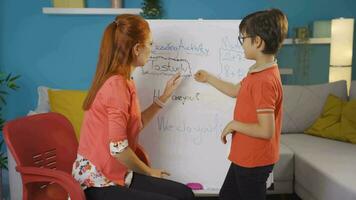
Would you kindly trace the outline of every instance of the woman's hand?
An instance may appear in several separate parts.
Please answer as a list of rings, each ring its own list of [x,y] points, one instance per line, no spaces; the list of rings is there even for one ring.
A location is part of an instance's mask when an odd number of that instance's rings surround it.
[[[149,175],[153,177],[162,178],[164,177],[162,176],[169,176],[171,175],[167,172],[163,170],[159,169],[155,169],[151,168],[149,172]]]
[[[208,77],[211,75],[206,71],[204,70],[200,70],[196,72],[194,76],[194,77],[196,81],[204,83],[208,81]]]
[[[160,98],[161,101],[166,102],[168,98],[170,98],[173,93],[178,87],[181,83],[182,81],[182,77],[180,73],[181,72],[179,72],[174,75],[167,81],[166,86],[163,93],[162,98]]]

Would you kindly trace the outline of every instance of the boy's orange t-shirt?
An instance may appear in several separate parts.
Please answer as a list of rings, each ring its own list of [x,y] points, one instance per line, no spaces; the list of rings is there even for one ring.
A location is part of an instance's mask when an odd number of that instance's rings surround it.
[[[273,65],[260,71],[255,72],[251,72],[240,82],[241,86],[237,98],[234,113],[234,120],[244,123],[258,123],[257,113],[260,112],[262,113],[268,111],[274,113],[275,121],[275,132],[271,139],[263,139],[249,136],[243,133],[237,132],[233,133],[231,148],[229,158],[233,163],[243,167],[247,167],[249,168],[270,165],[276,163],[279,159],[279,147],[281,130],[282,114],[282,105],[283,93],[279,70],[277,65]]]

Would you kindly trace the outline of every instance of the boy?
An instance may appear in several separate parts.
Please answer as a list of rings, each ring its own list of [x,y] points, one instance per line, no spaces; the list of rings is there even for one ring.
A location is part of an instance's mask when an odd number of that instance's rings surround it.
[[[266,182],[268,177],[279,157],[279,146],[281,129],[282,111],[282,100],[283,96],[280,75],[275,57],[287,33],[288,25],[286,16],[279,9],[272,9],[253,13],[245,17],[241,22],[239,28],[240,34],[238,39],[244,50],[245,58],[257,61],[250,67],[247,76],[237,85],[223,81],[203,70],[199,70],[195,75],[196,81],[207,83],[211,85],[226,95],[237,98],[234,113],[234,120],[228,123],[221,134],[221,140],[226,145],[226,136],[231,133],[232,135],[232,143],[229,158],[231,164],[222,187],[219,194],[222,200],[242,199],[245,200],[260,200],[265,199],[266,193]]]

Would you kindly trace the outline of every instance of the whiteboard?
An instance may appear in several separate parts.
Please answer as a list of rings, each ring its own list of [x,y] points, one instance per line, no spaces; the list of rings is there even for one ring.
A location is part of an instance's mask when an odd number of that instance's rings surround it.
[[[151,105],[154,97],[161,94],[169,77],[179,71],[185,76],[181,85],[174,94],[165,108],[161,110],[140,135],[140,143],[144,146],[154,168],[164,169],[171,173],[170,179],[183,183],[198,182],[202,184],[206,190],[220,188],[224,180],[230,163],[227,158],[230,146],[221,143],[220,134],[227,123],[233,119],[235,99],[226,96],[209,85],[196,82],[193,77],[194,73],[200,69],[204,69],[225,80],[237,83],[245,76],[253,61],[245,60],[242,48],[238,42],[238,26],[241,20],[153,20],[149,22],[153,36],[153,44],[151,57],[144,67],[136,69],[133,75],[138,92],[141,109]]]

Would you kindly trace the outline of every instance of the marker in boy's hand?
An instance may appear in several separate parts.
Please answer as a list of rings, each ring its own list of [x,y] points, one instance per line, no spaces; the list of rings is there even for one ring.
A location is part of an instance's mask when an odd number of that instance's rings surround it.
[[[194,78],[196,81],[204,83],[207,82],[208,78],[209,75],[207,71],[203,70],[200,70],[196,72],[194,76]]]

